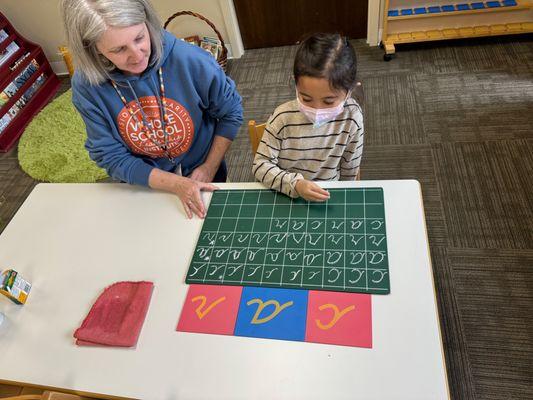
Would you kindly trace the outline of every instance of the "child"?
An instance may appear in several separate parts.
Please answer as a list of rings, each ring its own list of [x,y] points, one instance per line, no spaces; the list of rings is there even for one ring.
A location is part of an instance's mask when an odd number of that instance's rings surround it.
[[[257,180],[269,187],[292,197],[300,196],[309,201],[326,201],[329,197],[329,193],[311,181],[353,180],[357,178],[363,149],[363,120],[361,108],[350,95],[356,84],[356,54],[348,40],[338,34],[326,34],[318,33],[306,39],[297,50],[294,66],[294,77],[296,85],[296,99],[279,106],[269,119],[255,157],[252,170]]]

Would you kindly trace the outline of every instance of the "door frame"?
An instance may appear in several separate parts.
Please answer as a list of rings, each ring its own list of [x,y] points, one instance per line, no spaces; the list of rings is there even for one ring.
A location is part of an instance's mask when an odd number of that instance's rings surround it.
[[[233,0],[218,0],[228,35],[228,58],[240,58],[244,53],[244,48],[235,10]],[[369,46],[377,46],[381,40],[382,28],[382,20],[384,0],[368,0],[367,40],[366,41]]]
[[[228,58],[240,58],[244,53],[244,48],[240,31],[238,21],[235,10],[233,0],[218,0],[219,6],[220,6],[228,37],[229,44],[228,45]]]
[[[382,30],[382,19],[384,4],[385,2],[382,0],[368,0],[368,11],[367,34],[367,44],[370,46],[378,46],[381,40]]]

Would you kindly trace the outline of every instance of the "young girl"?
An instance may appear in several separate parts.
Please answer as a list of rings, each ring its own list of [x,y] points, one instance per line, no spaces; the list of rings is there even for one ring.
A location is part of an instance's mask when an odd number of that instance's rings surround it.
[[[363,149],[363,120],[361,108],[350,95],[356,84],[356,54],[348,40],[338,34],[324,34],[318,33],[303,41],[297,51],[294,66],[294,77],[296,85],[296,99],[279,106],[269,119],[255,157],[252,170],[257,180],[269,187],[292,197],[300,196],[309,201],[326,201],[330,194],[312,181],[353,180],[357,178]]]

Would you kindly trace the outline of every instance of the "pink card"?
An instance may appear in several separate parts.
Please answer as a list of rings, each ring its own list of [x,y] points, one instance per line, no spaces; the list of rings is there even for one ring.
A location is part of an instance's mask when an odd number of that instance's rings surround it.
[[[233,335],[236,320],[242,291],[242,287],[214,285],[190,285],[176,330],[179,331],[214,334]]]
[[[317,291],[309,291],[307,316],[306,335],[305,341],[312,342],[360,347],[372,348],[372,328],[371,295],[367,294]]]

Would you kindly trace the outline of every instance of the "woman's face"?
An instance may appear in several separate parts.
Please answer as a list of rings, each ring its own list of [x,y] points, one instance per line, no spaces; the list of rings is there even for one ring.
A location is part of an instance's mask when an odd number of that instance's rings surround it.
[[[151,44],[149,32],[145,23],[126,27],[109,27],[96,44],[98,51],[103,55],[119,69],[125,73],[135,75],[140,74],[147,68],[151,51]]]

